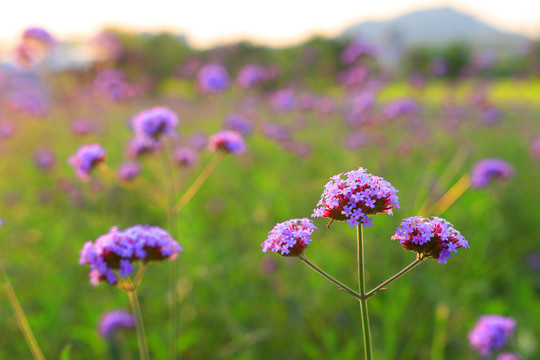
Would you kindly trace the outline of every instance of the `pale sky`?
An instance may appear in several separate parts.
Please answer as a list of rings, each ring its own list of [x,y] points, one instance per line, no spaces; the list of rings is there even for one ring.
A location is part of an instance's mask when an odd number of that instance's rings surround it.
[[[246,39],[271,45],[293,44],[313,34],[336,35],[348,26],[366,20],[385,20],[414,10],[448,5],[471,14],[499,28],[540,38],[540,1],[530,0],[495,1],[491,0],[385,0],[381,1],[343,0],[214,0],[148,0],[144,1],[136,0],[0,0],[0,42],[13,42],[27,26],[42,26],[59,38],[64,39],[75,37],[88,38],[106,25],[137,30],[171,30],[185,34],[192,45],[201,47],[232,40]]]

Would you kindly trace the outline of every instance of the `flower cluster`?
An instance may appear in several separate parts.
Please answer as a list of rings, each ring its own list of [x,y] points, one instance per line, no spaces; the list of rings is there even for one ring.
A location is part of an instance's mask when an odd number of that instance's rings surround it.
[[[208,151],[214,152],[217,150],[221,150],[230,153],[237,154],[241,153],[245,151],[246,147],[245,143],[242,137],[238,132],[230,130],[223,130],[211,136],[208,141]]]
[[[132,262],[140,260],[145,262],[152,261],[160,261],[166,259],[174,260],[182,249],[178,242],[172,238],[168,232],[158,227],[145,225],[135,225],[120,232],[116,227],[111,228],[109,232],[99,237],[95,242],[89,241],[85,243],[81,251],[79,263],[89,265],[91,270],[90,275],[90,282],[94,285],[105,280],[111,284],[116,284],[120,277],[128,276],[134,272]]]
[[[21,37],[25,40],[33,40],[38,42],[46,46],[51,46],[55,44],[55,40],[51,33],[44,29],[39,27],[30,27],[25,29]]]
[[[126,328],[134,328],[136,324],[136,320],[134,315],[130,313],[123,310],[112,310],[108,311],[101,316],[98,323],[98,331],[101,336],[106,339],[110,339],[117,328],[121,327]]]
[[[199,71],[197,76],[197,80],[199,87],[203,92],[212,93],[220,92],[225,90],[229,87],[230,83],[230,79],[226,69],[222,65],[218,64],[209,64],[202,67]]]
[[[172,158],[176,165],[181,166],[192,166],[198,161],[199,157],[198,153],[190,147],[179,147],[174,150],[172,154]]]
[[[117,169],[117,174],[120,179],[124,181],[130,181],[134,179],[138,176],[139,176],[141,172],[141,168],[139,164],[137,162],[133,161],[127,161],[119,166],[118,171]]]
[[[166,107],[155,107],[143,111],[137,114],[132,120],[132,124],[136,137],[139,137],[143,139],[156,140],[163,134],[174,134],[178,123],[178,115]]]
[[[507,317],[500,315],[484,315],[479,317],[476,323],[468,334],[469,344],[482,356],[487,357],[491,356],[493,352],[501,349],[512,335],[516,326],[516,321],[512,318]]]
[[[335,220],[348,222],[352,228],[357,225],[371,226],[371,219],[367,216],[379,213],[392,213],[393,208],[400,208],[397,195],[397,191],[390,183],[379,177],[370,174],[361,168],[345,173],[346,179],[342,179],[342,174],[334,175],[331,179],[324,187],[324,191],[318,204],[311,217],[325,217]]]
[[[292,219],[275,225],[273,229],[268,234],[268,238],[261,244],[264,253],[269,250],[284,256],[296,256],[300,255],[311,241],[311,235],[316,228],[310,220],[306,218],[300,219]]]
[[[261,66],[250,64],[248,64],[241,69],[238,75],[236,80],[238,84],[241,88],[246,89],[256,86],[261,83],[265,81],[267,77],[267,72],[265,68]]]
[[[417,252],[422,257],[431,257],[438,260],[439,263],[446,263],[446,260],[450,257],[452,252],[457,253],[457,249],[462,247],[469,248],[467,240],[454,228],[452,224],[442,218],[434,217],[431,219],[415,216],[403,220],[392,237],[392,240],[397,240],[402,244],[403,248]]]
[[[69,158],[68,162],[74,169],[77,177],[84,181],[88,181],[90,173],[95,166],[104,161],[106,156],[105,151],[99,144],[92,144],[80,147],[75,154]]]
[[[473,187],[478,188],[482,188],[486,187],[490,184],[493,179],[508,179],[512,177],[514,173],[514,168],[509,163],[502,159],[496,158],[487,158],[476,163],[473,167],[471,174],[471,183]]]
[[[420,107],[417,102],[411,99],[399,99],[390,103],[384,108],[383,112],[386,118],[390,119],[394,119],[400,116],[412,116],[418,114],[420,111]]]
[[[232,113],[227,116],[224,120],[224,128],[231,130],[236,131],[242,135],[246,136],[250,135],[253,131],[254,126],[246,117],[236,113]]]

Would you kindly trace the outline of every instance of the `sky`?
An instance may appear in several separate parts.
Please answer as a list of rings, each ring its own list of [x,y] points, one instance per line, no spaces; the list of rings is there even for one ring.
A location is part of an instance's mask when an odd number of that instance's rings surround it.
[[[61,39],[78,38],[88,38],[102,28],[107,26],[149,31],[167,30],[185,34],[192,46],[203,47],[243,39],[270,45],[287,45],[296,43],[314,34],[327,35],[337,35],[348,26],[367,20],[386,20],[414,10],[444,6],[451,6],[459,10],[467,12],[483,21],[505,30],[540,38],[540,1],[526,0],[499,1],[489,0],[387,0],[377,1],[355,0],[154,0],[147,1],[133,0],[94,0],[90,1],[70,0],[0,0],[0,42],[6,44],[14,41],[27,26],[42,26]]]

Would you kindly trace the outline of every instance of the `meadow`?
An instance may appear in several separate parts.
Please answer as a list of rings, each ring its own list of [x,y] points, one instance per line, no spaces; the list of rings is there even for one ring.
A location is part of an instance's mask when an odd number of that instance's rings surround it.
[[[182,359],[359,359],[363,353],[362,330],[358,303],[295,259],[261,251],[261,243],[275,224],[293,218],[310,217],[330,176],[362,167],[390,182],[399,191],[400,209],[373,217],[373,226],[364,230],[368,289],[376,285],[410,263],[415,256],[390,239],[402,219],[415,215],[440,215],[451,222],[469,241],[470,249],[462,249],[444,264],[430,259],[370,300],[374,359],[480,359],[468,343],[467,334],[481,314],[500,314],[514,318],[518,326],[508,348],[520,353],[524,359],[539,359],[540,282],[538,261],[540,224],[540,161],[530,149],[540,132],[540,82],[533,79],[494,80],[479,88],[477,79],[451,83],[438,79],[418,88],[403,80],[378,84],[367,118],[348,118],[353,91],[341,86],[318,89],[294,89],[297,97],[306,92],[327,100],[328,107],[298,106],[283,110],[272,106],[270,90],[232,88],[212,95],[199,91],[192,80],[171,80],[156,92],[118,101],[89,95],[72,76],[42,73],[48,86],[49,110],[39,117],[5,105],[0,118],[7,130],[0,141],[1,259],[45,358],[96,359],[138,359],[137,342],[134,329],[119,329],[111,339],[103,339],[96,329],[100,315],[111,309],[129,310],[128,298],[120,290],[104,282],[95,287],[88,283],[88,267],[79,265],[79,254],[84,243],[106,233],[114,225],[122,229],[138,224],[149,224],[172,230],[162,205],[166,203],[169,181],[173,181],[177,200],[216,155],[200,147],[198,162],[191,166],[173,166],[171,178],[166,165],[175,146],[190,144],[195,135],[211,135],[223,129],[227,114],[243,113],[254,129],[244,137],[248,148],[240,155],[226,154],[172,224],[183,251],[177,258],[179,334],[176,345]],[[105,164],[114,172],[126,159],[125,149],[131,137],[130,119],[142,110],[164,105],[179,115],[178,136],[165,138],[161,150],[140,158],[141,176],[126,184],[95,168],[88,183],[77,179],[67,159],[82,145],[98,143],[106,150]],[[353,288],[356,282],[356,234],[346,223],[335,222],[327,229],[328,219],[314,218],[317,227],[306,253],[309,259]],[[151,264],[138,290],[151,358],[168,359],[168,306],[171,296],[168,262]],[[494,179],[486,188],[469,188],[441,213],[430,213],[429,207],[484,158],[503,158],[516,169],[511,179]],[[0,291],[0,359],[28,359],[32,358],[4,293]],[[419,106],[418,112],[388,118],[383,114],[386,105],[400,98],[413,99]],[[497,121],[486,121],[473,99],[481,93],[501,112]],[[54,164],[36,166],[36,151],[46,148],[54,154]],[[87,119],[89,131],[73,132],[75,119]],[[157,205],[140,194],[139,189],[159,200]]]

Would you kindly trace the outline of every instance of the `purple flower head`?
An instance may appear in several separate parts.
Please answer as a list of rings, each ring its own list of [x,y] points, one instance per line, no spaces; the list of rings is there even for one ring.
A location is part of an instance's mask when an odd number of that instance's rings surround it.
[[[294,108],[295,102],[295,92],[291,89],[281,89],[274,93],[271,99],[271,102],[274,108],[278,110],[290,110]]]
[[[55,44],[55,40],[53,36],[46,30],[42,28],[38,27],[30,27],[25,29],[22,35],[23,40],[33,40],[41,44],[46,47],[49,47]]]
[[[199,88],[204,92],[209,93],[215,93],[219,92],[224,91],[229,87],[230,83],[230,79],[227,70],[222,65],[218,64],[207,64],[200,69],[197,76],[197,80]]]
[[[242,135],[246,136],[250,135],[253,131],[254,126],[247,118],[239,114],[233,113],[229,115],[224,119],[224,127],[227,129],[236,131]]]
[[[491,106],[483,110],[483,119],[486,124],[491,125],[496,125],[500,123],[503,115],[501,111],[495,107]]]
[[[146,154],[149,154],[159,150],[160,148],[160,143],[154,139],[143,138],[139,136],[136,136],[130,140],[126,148],[126,153],[127,157],[134,159]]]
[[[417,252],[420,258],[429,257],[437,259],[439,263],[446,263],[446,260],[450,257],[452,252],[457,253],[457,249],[462,247],[469,248],[468,242],[453,226],[453,225],[444,219],[436,217],[430,219],[417,216],[404,219],[396,230],[395,235],[392,236],[392,240],[398,240],[406,250],[411,250]]]
[[[479,317],[476,323],[470,331],[468,335],[469,343],[478,354],[485,357],[491,356],[493,352],[501,349],[512,335],[516,327],[516,323],[515,319],[496,314],[494,315],[484,315]]]
[[[199,157],[198,153],[190,147],[179,147],[174,150],[172,154],[172,158],[175,164],[179,165],[177,166],[188,167],[193,165],[198,162]]]
[[[391,120],[396,118],[400,116],[408,116],[406,117],[417,115],[420,111],[420,107],[417,102],[411,99],[398,99],[390,103],[383,109],[383,113],[386,118]]]
[[[241,88],[246,89],[257,86],[259,84],[265,81],[267,77],[266,70],[264,67],[251,64],[248,64],[241,69],[238,75],[236,80],[238,84]]]
[[[441,58],[437,58],[432,61],[430,65],[431,72],[437,77],[441,77],[445,75],[448,69],[448,64],[445,60]]]
[[[523,358],[518,354],[506,352],[504,353],[502,353],[497,356],[496,360],[520,360]]]
[[[360,86],[364,84],[367,80],[369,75],[369,68],[361,64],[357,64],[346,69],[340,72],[337,76],[339,81],[346,86],[351,87]]]
[[[207,146],[208,142],[208,137],[206,134],[202,133],[196,133],[192,135],[191,135],[188,141],[189,145],[196,149],[197,150],[201,150],[205,148]]]
[[[358,149],[366,144],[366,135],[362,132],[356,132],[349,135],[348,135],[345,141],[345,143],[348,149],[353,150],[353,151]]]
[[[101,316],[98,323],[98,331],[101,336],[106,339],[110,339],[117,328],[134,328],[136,325],[136,319],[134,315],[130,313],[123,310],[118,309],[105,312]]]
[[[68,162],[74,169],[77,177],[84,181],[88,181],[90,173],[94,167],[105,160],[105,150],[98,144],[92,144],[80,147],[75,154],[69,158]]]
[[[108,30],[102,31],[93,38],[91,42],[95,46],[96,50],[96,57],[101,60],[118,60],[124,53],[124,48],[121,40],[116,32]]]
[[[137,162],[133,161],[129,161],[120,165],[117,171],[117,175],[121,180],[126,181],[130,181],[134,179],[141,174],[141,170],[140,166]]]
[[[392,214],[392,208],[400,208],[397,195],[397,190],[388,182],[381,178],[368,173],[361,167],[357,170],[353,170],[344,174],[347,179],[342,179],[342,173],[329,178],[332,179],[325,185],[323,194],[314,211],[311,217],[326,217],[332,220],[345,221],[350,224],[350,227],[357,225],[371,226],[371,219],[367,216],[379,213],[387,213]]]
[[[275,225],[273,229],[269,232],[266,240],[261,245],[263,249],[262,251],[266,252],[269,250],[284,256],[297,256],[303,253],[304,250],[311,241],[311,235],[316,228],[310,220],[306,218],[300,219],[292,219]]]
[[[532,144],[530,148],[530,152],[532,157],[538,159],[540,159],[540,135],[538,135],[536,139]]]
[[[375,48],[369,43],[363,42],[357,40],[350,43],[347,47],[341,54],[341,60],[343,64],[348,65],[354,63],[357,59],[361,57],[365,57],[374,58],[376,54]]]
[[[219,150],[224,151],[228,153],[237,154],[244,152],[246,148],[246,146],[243,138],[238,132],[230,130],[224,130],[210,136],[208,144],[208,150],[212,152]]]
[[[280,143],[285,144],[291,142],[292,138],[291,131],[289,127],[283,124],[277,124],[268,122],[264,122],[261,127],[261,131],[264,136],[268,138],[276,141]]]
[[[507,161],[497,158],[487,158],[474,164],[471,174],[471,183],[474,188],[483,188],[488,186],[493,179],[510,179],[514,174],[514,169]]]
[[[119,278],[128,276],[134,272],[132,262],[140,260],[146,262],[168,259],[174,260],[182,249],[178,242],[172,238],[168,232],[158,227],[146,225],[136,225],[119,232],[115,226],[108,233],[99,237],[95,242],[89,241],[85,243],[81,251],[79,263],[89,265],[91,271],[89,275],[91,284],[96,285],[102,281],[106,281],[113,285],[117,283]]]
[[[125,74],[123,71],[115,69],[107,69],[100,72],[96,77],[93,83],[93,89],[99,94],[103,94],[111,100],[118,100],[131,98],[135,95],[133,89],[127,81]]]
[[[86,119],[75,119],[71,124],[71,131],[76,135],[81,135],[79,136],[85,135],[91,133],[93,129],[93,125],[91,121]]]
[[[34,153],[34,162],[37,167],[46,171],[47,171],[51,170],[54,165],[56,161],[56,157],[54,153],[51,149],[47,148],[38,148]]]
[[[154,140],[158,140],[161,135],[166,134],[175,134],[175,130],[178,124],[178,115],[166,107],[156,107],[142,111],[133,117],[132,124],[133,130],[137,136]]]

